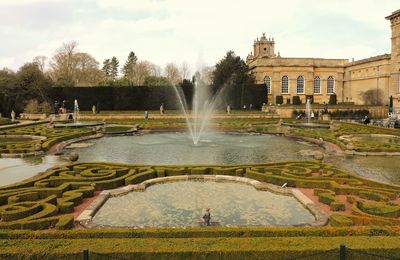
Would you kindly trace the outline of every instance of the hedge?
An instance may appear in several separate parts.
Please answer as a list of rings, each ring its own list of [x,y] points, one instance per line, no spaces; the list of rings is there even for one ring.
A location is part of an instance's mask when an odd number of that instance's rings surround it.
[[[223,238],[172,238],[156,239],[152,238],[128,239],[67,239],[63,238],[52,240],[33,239],[29,240],[5,240],[0,247],[0,258],[22,258],[27,257],[37,259],[58,259],[63,258],[76,259],[81,257],[83,248],[88,248],[90,257],[96,259],[110,259],[114,258],[121,259],[290,259],[295,258],[314,259],[339,259],[339,245],[344,243],[350,248],[347,252],[348,259],[365,259],[366,255],[356,253],[373,253],[388,258],[396,259],[400,256],[398,237],[377,237],[361,236],[353,237],[273,237]],[[319,255],[311,258],[311,255]]]

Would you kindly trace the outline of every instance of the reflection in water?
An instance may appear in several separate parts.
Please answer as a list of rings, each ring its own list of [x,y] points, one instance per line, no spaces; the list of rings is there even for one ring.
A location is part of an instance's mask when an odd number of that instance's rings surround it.
[[[355,173],[363,177],[381,182],[392,184],[400,184],[400,156],[352,156],[348,155],[341,157],[328,157],[326,160],[339,168]]]
[[[211,208],[211,220],[225,226],[260,225],[297,225],[315,222],[313,215],[307,210],[294,198],[289,196],[279,195],[264,191],[258,191],[251,186],[243,184],[223,182],[207,182],[185,181],[155,185],[148,187],[145,192],[132,192],[123,196],[110,198],[100,209],[93,219],[96,224],[111,226],[163,227],[194,226],[201,222],[201,216],[206,208]]]
[[[255,163],[290,160],[300,160],[306,158],[297,153],[301,150],[306,149],[310,149],[309,145],[302,144],[281,136],[265,135],[214,134],[207,134],[203,136],[198,145],[193,145],[192,141],[186,133],[162,133],[160,134],[151,134],[140,136],[136,136],[106,137],[95,141],[95,145],[80,149],[75,149],[80,155],[80,161],[108,161],[126,163],[169,165],[180,164],[224,164],[247,163]],[[322,149],[315,146],[314,149]]]
[[[39,157],[15,158],[0,158],[0,186],[11,184],[27,179],[47,170],[47,169],[59,164],[62,163],[58,156],[47,155],[49,156]]]

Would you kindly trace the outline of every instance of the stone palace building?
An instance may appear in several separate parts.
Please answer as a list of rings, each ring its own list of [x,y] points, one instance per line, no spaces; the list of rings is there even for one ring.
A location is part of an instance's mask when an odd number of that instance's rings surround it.
[[[300,58],[287,58],[275,53],[274,47],[275,43],[274,38],[267,38],[264,33],[261,38],[254,41],[253,52],[246,58],[251,74],[255,77],[257,84],[265,84],[268,90],[268,102],[275,104],[283,100],[284,104],[293,102],[293,96],[298,96],[304,104],[307,97],[312,97],[315,103],[328,103],[330,96],[336,94],[338,102],[352,102],[356,104],[366,104],[365,91],[369,93],[370,99],[376,99],[374,103],[388,104],[390,96],[393,96],[396,107],[400,97],[400,9],[385,18],[390,21],[392,33],[391,44],[391,54],[386,54],[350,62],[346,59]]]

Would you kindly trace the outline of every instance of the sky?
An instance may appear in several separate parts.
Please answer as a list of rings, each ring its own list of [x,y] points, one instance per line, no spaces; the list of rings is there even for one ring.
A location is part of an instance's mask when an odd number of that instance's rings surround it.
[[[230,50],[245,59],[252,50],[253,41],[264,33],[269,37],[274,37],[276,54],[279,50],[282,57],[306,57],[360,59],[385,53],[390,53],[390,23],[384,18],[400,7],[400,0],[163,0],[0,0],[0,68],[6,67],[15,70],[36,56],[45,56],[50,59],[64,42],[77,41],[79,51],[89,53],[101,63],[107,58],[116,56],[123,65],[130,51],[134,51],[140,60],[147,60],[162,67],[170,61],[179,65],[187,62],[193,71],[204,65],[213,66]]]

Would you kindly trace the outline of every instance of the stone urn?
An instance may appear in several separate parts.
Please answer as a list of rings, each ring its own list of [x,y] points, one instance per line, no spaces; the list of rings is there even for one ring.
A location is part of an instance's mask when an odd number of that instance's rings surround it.
[[[322,161],[324,158],[324,153],[323,153],[319,151],[315,151],[313,156],[315,157],[313,158],[319,161]]]
[[[42,150],[42,144],[38,143],[34,145],[34,149],[37,153],[38,152]]]
[[[75,152],[71,152],[68,156],[69,160],[72,162],[74,162],[78,160],[79,158],[79,154]]]
[[[349,150],[353,150],[354,148],[353,144],[352,143],[348,143],[346,146],[346,149]]]

